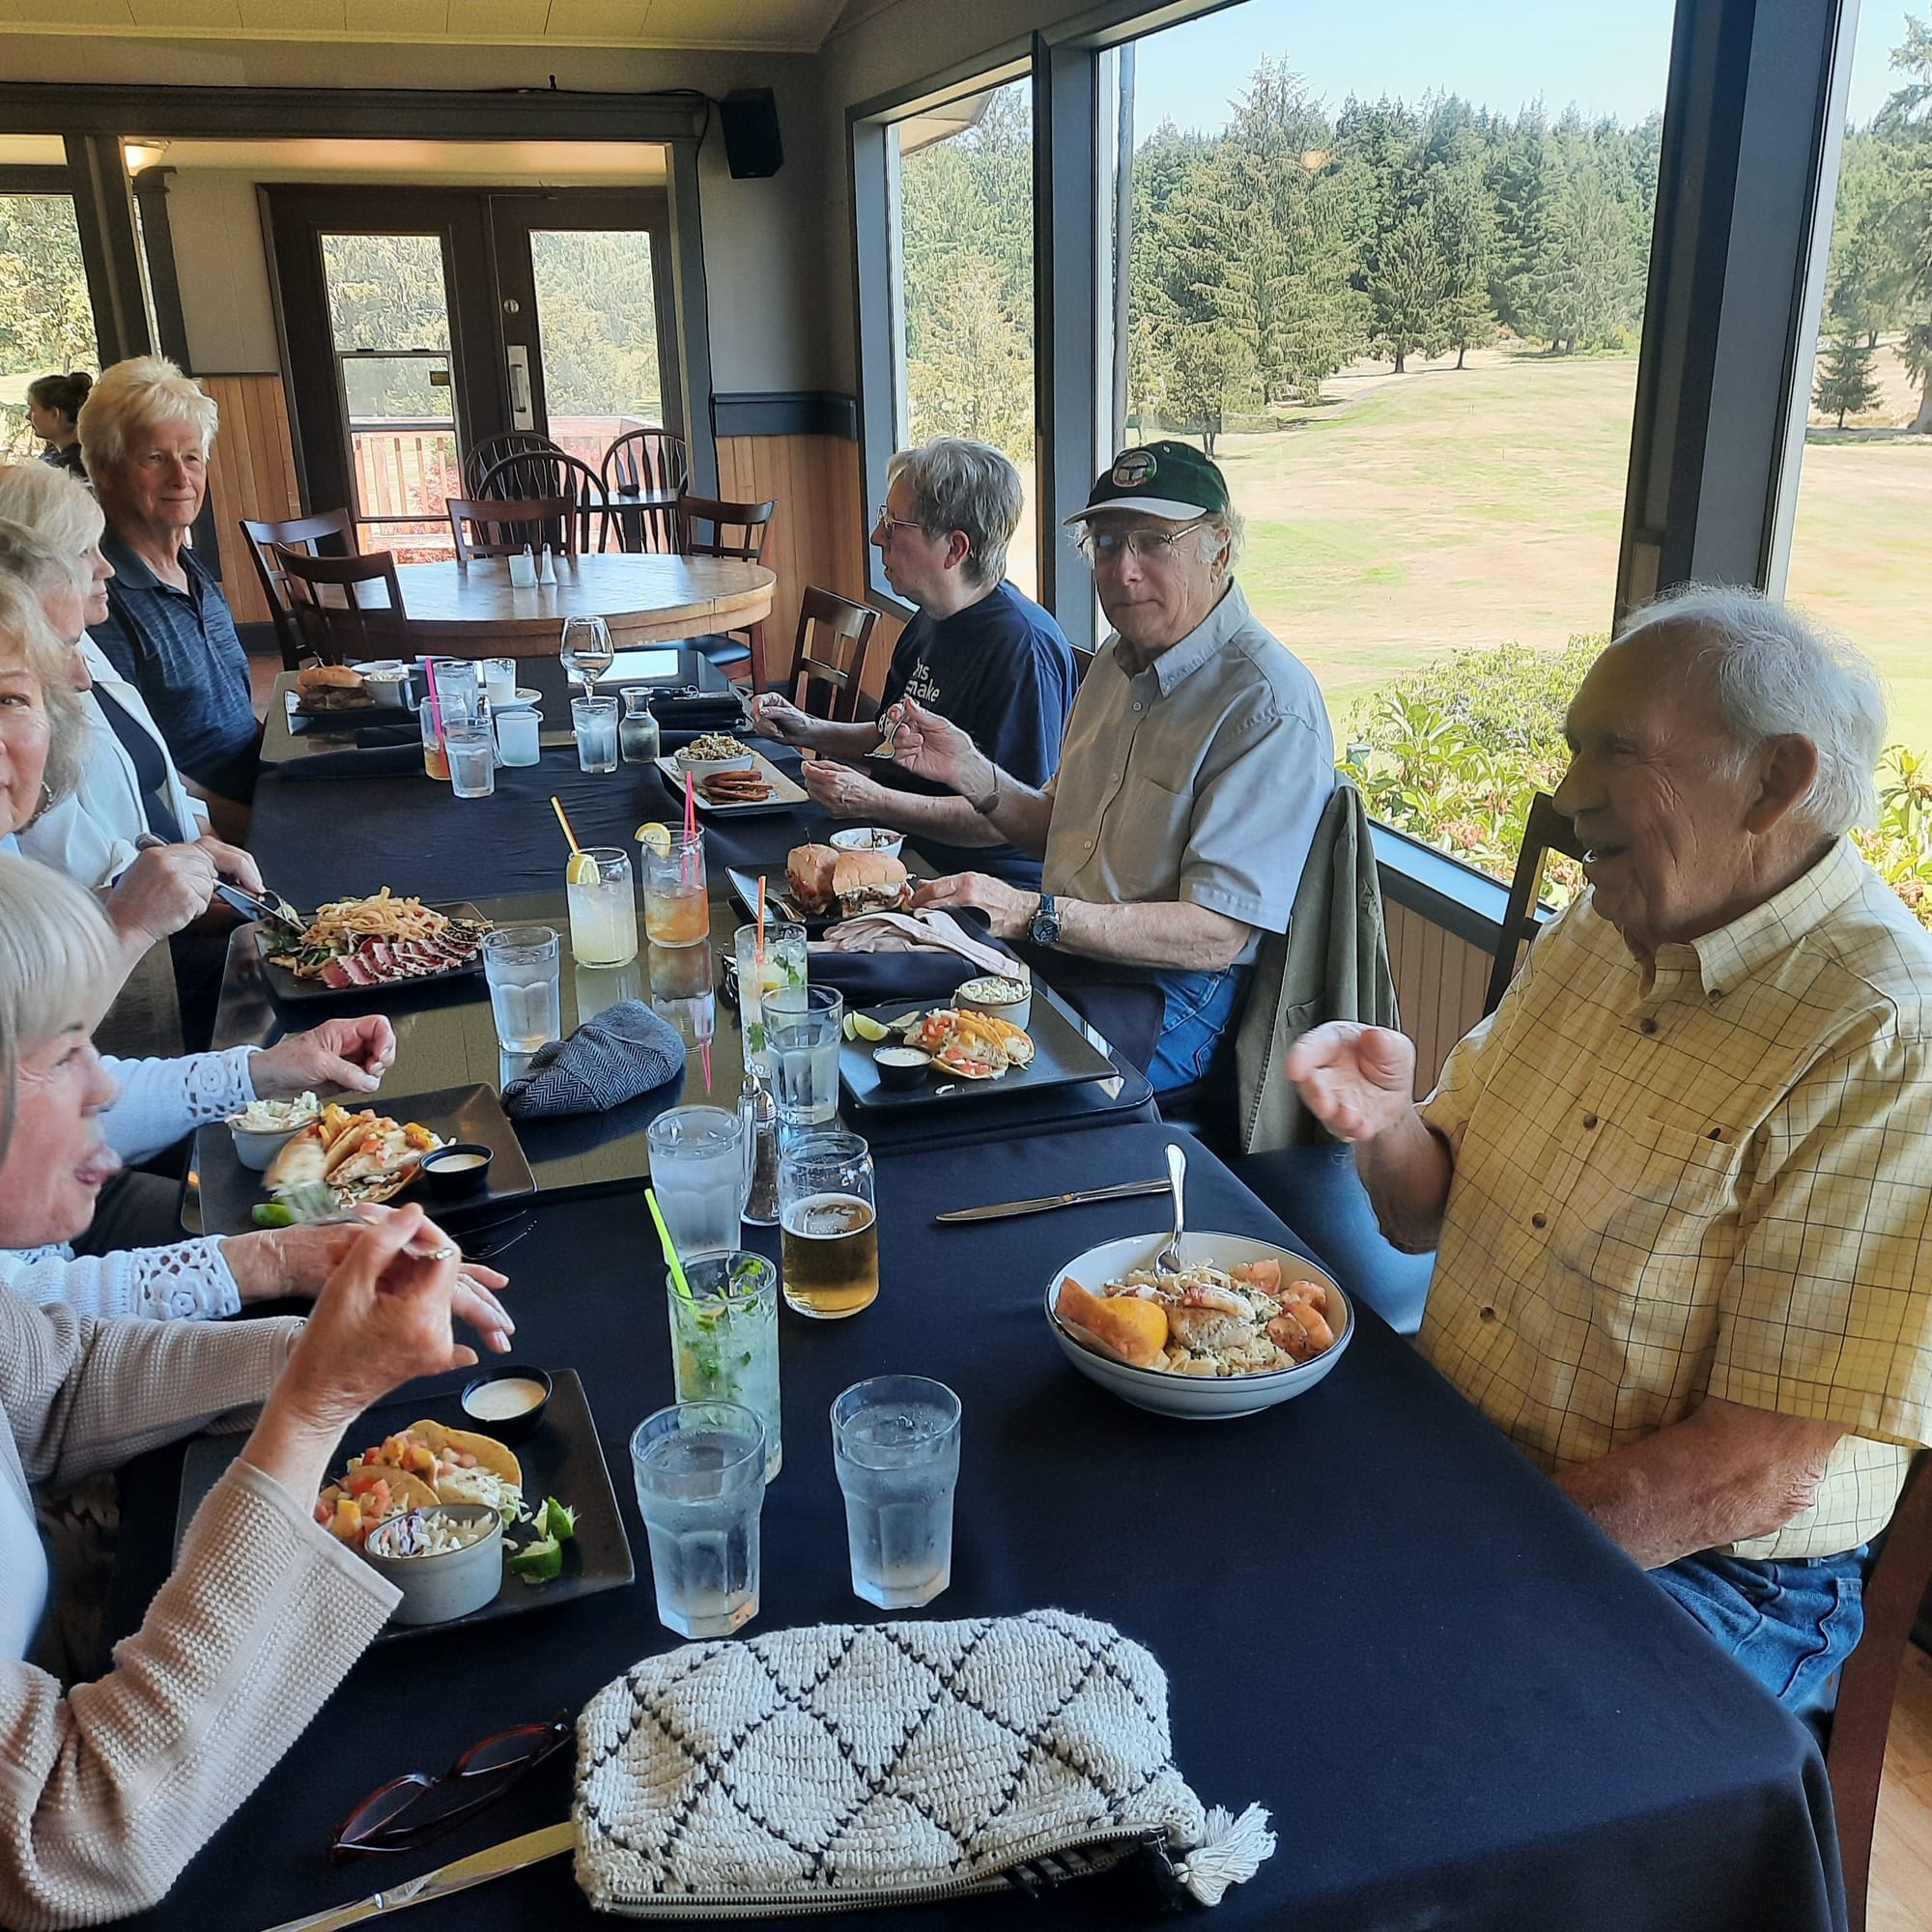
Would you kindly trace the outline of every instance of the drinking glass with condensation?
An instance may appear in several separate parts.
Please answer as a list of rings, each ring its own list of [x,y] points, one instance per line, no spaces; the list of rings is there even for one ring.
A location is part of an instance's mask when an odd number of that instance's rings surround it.
[[[831,1411],[836,1471],[845,1504],[852,1588],[865,1601],[885,1608],[917,1607],[929,1602],[950,1585],[953,1501],[958,1471],[961,1407],[957,1395],[941,1382],[918,1376],[887,1375],[857,1383],[837,1398]]]
[[[865,1139],[845,1132],[809,1132],[783,1137],[781,1150],[780,1195],[782,1291],[787,1305],[801,1315],[820,1320],[847,1318],[869,1306],[878,1296],[878,1274],[874,1167]]]
[[[765,1450],[761,1421],[739,1403],[679,1403],[653,1414],[639,1427],[631,1440],[635,1485],[647,1531],[658,1615],[664,1626],[686,1638],[728,1636],[756,1615],[759,1608],[760,1516],[765,1485]]]
[[[737,1251],[749,1179],[744,1123],[735,1110],[694,1105],[668,1109],[652,1121],[647,1130],[651,1182],[676,1249],[683,1259]]]

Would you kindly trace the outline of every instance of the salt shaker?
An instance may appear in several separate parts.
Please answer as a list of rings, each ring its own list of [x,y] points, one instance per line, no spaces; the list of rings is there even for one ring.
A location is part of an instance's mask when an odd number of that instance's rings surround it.
[[[551,547],[546,543],[542,548],[538,565],[538,582],[544,584],[556,584],[557,579]]]
[[[749,1178],[748,1195],[741,1218],[750,1224],[769,1226],[779,1223],[779,1121],[776,1100],[754,1066],[746,1065],[738,1111],[745,1124],[746,1156]]]

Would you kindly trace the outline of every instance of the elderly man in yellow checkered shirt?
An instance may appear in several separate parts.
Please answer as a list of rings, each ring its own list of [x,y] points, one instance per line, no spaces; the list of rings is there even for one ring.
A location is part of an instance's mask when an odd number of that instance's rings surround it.
[[[1292,1049],[1286,1069],[1330,1130],[1350,1141],[1384,1232],[1401,1248],[1437,1253],[1419,1346],[1435,1364],[1775,1693],[1802,1714],[1825,1710],[1861,1628],[1865,1546],[1888,1522],[1932,1401],[1932,938],[1843,836],[1870,816],[1885,706],[1870,666],[1787,610],[1746,592],[1692,587],[1645,610],[1594,664],[1569,709],[1571,762],[1555,799],[1586,845],[1589,891],[1543,931],[1498,1010],[1458,1044],[1431,1096],[1413,1104],[1414,1048],[1396,1033],[1337,1022],[1312,1031]]]

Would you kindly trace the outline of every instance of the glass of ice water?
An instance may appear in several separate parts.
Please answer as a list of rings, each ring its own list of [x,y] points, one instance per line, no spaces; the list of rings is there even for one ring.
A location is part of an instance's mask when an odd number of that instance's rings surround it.
[[[632,1435],[631,1451],[639,1504],[646,1525],[659,1621],[686,1638],[729,1636],[757,1614],[759,1604],[759,1534],[765,1457],[762,1424],[751,1409],[735,1402],[708,1401],[674,1405],[648,1417]]]
[[[618,764],[617,704],[614,698],[587,696],[573,699],[571,707],[581,770],[586,773],[607,773],[616,771]]]
[[[943,1383],[918,1376],[887,1375],[857,1383],[837,1398],[831,1410],[836,1471],[845,1503],[852,1588],[861,1599],[887,1609],[923,1605],[950,1584],[953,1504],[958,1468],[961,1407],[957,1396]]]
[[[696,1256],[728,1253],[739,1248],[741,1219],[748,1193],[749,1178],[744,1125],[737,1112],[715,1107],[684,1106],[668,1110],[652,1121],[647,1131],[651,1181],[679,1255],[687,1261]]]
[[[497,926],[485,934],[482,947],[485,972],[499,1048],[506,1053],[529,1054],[560,1036],[559,936],[556,930],[544,925]]]
[[[767,1062],[775,1077],[775,1093],[781,1124],[788,1128],[827,1125],[836,1119],[838,1094],[838,1063],[843,1014],[842,997],[837,989],[801,984],[781,986],[763,996],[762,1008]]]
[[[719,1257],[696,1260],[686,1264],[687,1295],[668,1279],[667,1289],[676,1393],[682,1403],[724,1401],[741,1404],[757,1414],[764,1432],[766,1482],[778,1475],[782,1458],[778,1327],[778,1271],[768,1258],[736,1250]]]
[[[495,789],[496,745],[489,723],[467,722],[446,724],[443,735],[444,751],[454,795],[461,799],[491,797]]]

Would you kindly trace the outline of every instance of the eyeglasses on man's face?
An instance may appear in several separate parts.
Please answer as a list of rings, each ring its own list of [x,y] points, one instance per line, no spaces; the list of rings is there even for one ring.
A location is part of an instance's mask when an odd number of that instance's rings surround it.
[[[881,530],[889,541],[894,529],[921,530],[923,526],[915,520],[899,519],[892,516],[888,505],[881,504],[875,512],[874,528]]]
[[[1075,541],[1091,566],[1097,567],[1115,565],[1124,552],[1130,552],[1139,561],[1164,563],[1172,559],[1174,546],[1180,538],[1203,527],[1209,519],[1205,515],[1168,530],[1146,526],[1122,531],[1100,531],[1088,526]]]

